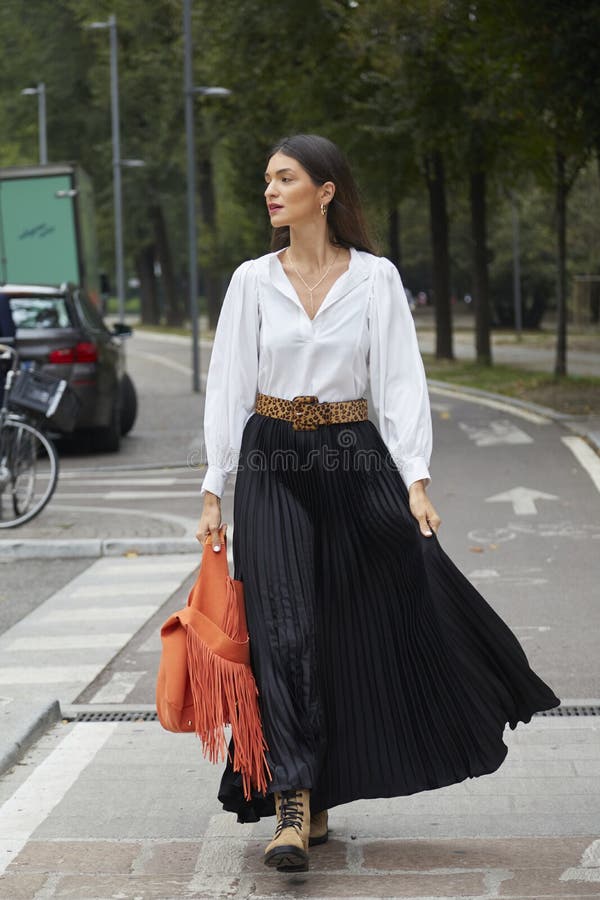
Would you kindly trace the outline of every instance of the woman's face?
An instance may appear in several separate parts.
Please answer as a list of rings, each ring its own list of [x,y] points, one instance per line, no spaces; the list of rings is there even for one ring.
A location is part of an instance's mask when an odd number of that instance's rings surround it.
[[[265,174],[266,188],[264,193],[272,227],[292,226],[307,222],[320,216],[320,204],[330,202],[335,189],[333,183],[327,182],[320,186],[315,185],[308,173],[297,160],[278,151],[270,159]]]

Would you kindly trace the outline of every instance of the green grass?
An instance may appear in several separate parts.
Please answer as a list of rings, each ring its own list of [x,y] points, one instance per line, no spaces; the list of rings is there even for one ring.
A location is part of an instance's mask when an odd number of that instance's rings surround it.
[[[432,354],[424,354],[423,358],[428,378],[445,381],[458,385],[485,390],[548,406],[560,412],[576,415],[593,414],[600,414],[600,377],[567,376],[558,378],[551,374],[531,371],[512,366],[498,365],[487,367],[474,362],[437,360]]]
[[[128,298],[125,303],[125,313],[133,315],[140,313],[140,301],[138,296],[133,298]],[[106,314],[117,314],[119,310],[118,298],[114,297],[108,297],[106,305]]]

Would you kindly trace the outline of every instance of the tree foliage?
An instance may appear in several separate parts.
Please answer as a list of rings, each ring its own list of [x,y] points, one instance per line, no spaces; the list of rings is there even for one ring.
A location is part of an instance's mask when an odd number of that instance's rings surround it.
[[[262,198],[264,165],[270,146],[287,132],[314,131],[328,135],[343,146],[355,170],[381,250],[398,264],[414,290],[429,289],[437,305],[438,355],[452,356],[451,295],[472,292],[477,310],[477,354],[490,362],[489,330],[510,289],[510,195],[517,196],[522,219],[524,288],[529,297],[555,293],[558,312],[557,372],[565,371],[566,310],[569,270],[567,249],[592,270],[599,268],[594,215],[568,199],[581,171],[589,184],[598,175],[588,161],[600,154],[600,7],[592,0],[565,3],[558,0],[427,0],[306,0],[283,0],[274,7],[259,0],[230,0],[225,5],[196,0],[193,5],[194,80],[197,85],[222,85],[233,91],[229,98],[197,97],[195,103],[201,285],[214,323],[225,278],[241,259],[267,250],[270,230]],[[46,85],[50,160],[78,160],[94,177],[102,258],[107,271],[113,268],[113,226],[108,33],[84,28],[114,12],[118,22],[122,157],[144,158],[144,169],[123,169],[127,273],[141,279],[146,319],[180,321],[185,315],[186,250],[182,0],[4,0],[0,12],[3,52],[0,62],[0,165],[35,163],[37,156],[36,98],[20,96],[22,88],[43,80]],[[549,224],[555,223],[554,249],[547,246]],[[567,210],[575,228],[569,241]],[[160,291],[154,282],[160,264]]]

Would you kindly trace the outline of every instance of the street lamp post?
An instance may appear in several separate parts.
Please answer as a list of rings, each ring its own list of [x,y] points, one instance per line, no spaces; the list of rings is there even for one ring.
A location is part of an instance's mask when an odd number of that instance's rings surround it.
[[[39,144],[39,158],[40,164],[47,164],[48,160],[47,155],[47,132],[46,109],[46,95],[44,82],[39,82],[35,88],[27,88],[22,90],[21,94],[26,96],[31,95],[37,95],[38,99],[38,122]]]
[[[115,262],[119,319],[123,323],[125,314],[125,286],[123,240],[121,166],[123,162],[120,157],[120,130],[117,44],[117,24],[115,15],[111,14],[107,21],[92,22],[85,27],[93,30],[98,29],[108,29],[110,36],[110,65],[112,153],[115,239]]]
[[[184,43],[184,86],[187,172],[187,196],[189,287],[189,309],[192,332],[192,388],[194,392],[200,392],[200,364],[198,314],[198,280],[197,253],[196,189],[194,122],[194,94],[223,97],[228,96],[232,91],[221,87],[194,87],[193,80],[191,11],[191,0],[184,0],[183,19]]]
[[[513,299],[514,305],[515,327],[517,338],[520,341],[522,337],[522,303],[521,280],[521,271],[520,258],[521,254],[520,241],[520,222],[519,211],[517,201],[514,193],[511,193],[512,223],[513,263]]]

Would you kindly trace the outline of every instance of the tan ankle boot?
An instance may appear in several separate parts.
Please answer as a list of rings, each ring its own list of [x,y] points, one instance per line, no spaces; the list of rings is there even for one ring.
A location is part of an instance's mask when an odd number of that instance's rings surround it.
[[[319,845],[328,841],[328,811],[324,810],[315,814],[311,815],[309,837],[309,846]]]
[[[274,867],[283,872],[296,872],[308,870],[308,855],[310,820],[310,791],[292,789],[275,795],[277,822],[274,838],[265,849],[264,862],[267,866]]]

